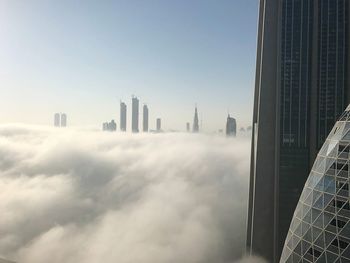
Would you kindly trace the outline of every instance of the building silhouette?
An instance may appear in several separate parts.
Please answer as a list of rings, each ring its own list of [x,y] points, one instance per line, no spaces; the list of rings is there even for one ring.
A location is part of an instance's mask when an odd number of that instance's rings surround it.
[[[126,131],[127,119],[127,107],[125,103],[124,102],[120,102],[120,130],[125,132]]]
[[[195,107],[195,111],[193,125],[193,130],[192,128],[193,133],[198,133],[199,131],[199,123],[198,116],[197,107]]]
[[[248,252],[263,256],[270,262],[278,262],[295,207],[308,175],[309,170],[324,140],[349,100],[350,75],[349,58],[349,1],[345,0],[334,1],[322,0],[315,1],[307,0],[260,0],[257,61],[252,133],[251,175],[250,182],[247,241]]]
[[[112,131],[116,131],[117,127],[117,125],[115,121],[114,120],[110,120],[112,121],[109,123],[109,130]]]
[[[61,116],[61,127],[66,127],[67,125],[67,115],[64,113],[62,113]]]
[[[280,262],[350,262],[350,215],[349,192],[350,131],[350,105],[346,110],[332,130],[317,157],[300,198],[292,220],[284,246]]]
[[[56,127],[60,127],[60,114],[59,113],[55,113],[54,116],[54,126]]]
[[[148,128],[149,124],[148,126],[149,122],[149,112],[148,107],[149,106],[145,105],[143,107],[143,132],[148,132],[149,126]]]
[[[231,136],[235,137],[236,135],[236,119],[232,117],[229,116],[231,115],[228,115],[226,125],[226,134],[227,136]]]
[[[132,97],[132,132],[134,133],[138,133],[139,131],[139,101],[137,97]]]
[[[117,130],[117,125],[115,121],[113,120],[109,121],[111,122],[107,122],[103,123],[102,127],[103,131],[110,131],[112,132]]]
[[[66,127],[67,125],[67,115],[64,113],[55,113],[54,116],[54,126],[57,127]]]
[[[161,118],[157,118],[156,121],[156,131],[159,132],[161,131]]]
[[[104,131],[108,131],[109,129],[109,123],[108,122],[104,122],[102,125],[102,130]]]

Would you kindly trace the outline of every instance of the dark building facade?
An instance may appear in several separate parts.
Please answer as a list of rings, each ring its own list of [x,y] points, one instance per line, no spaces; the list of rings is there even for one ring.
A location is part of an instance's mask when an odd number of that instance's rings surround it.
[[[231,136],[235,137],[236,135],[236,119],[232,117],[229,116],[231,115],[228,115],[226,125],[226,134],[227,136]]]
[[[149,112],[148,107],[149,106],[145,105],[143,107],[143,132],[148,132],[149,116]]]
[[[125,103],[124,102],[120,102],[120,130],[125,132],[126,131],[127,119],[127,107]]]
[[[256,76],[252,133],[251,172],[249,200],[247,242],[249,252],[261,255],[271,262],[278,262],[293,214],[296,205],[312,164],[327,135],[346,106],[349,100],[349,0],[260,0]]]
[[[134,133],[138,133],[139,131],[139,101],[137,97],[132,97],[132,132]]]

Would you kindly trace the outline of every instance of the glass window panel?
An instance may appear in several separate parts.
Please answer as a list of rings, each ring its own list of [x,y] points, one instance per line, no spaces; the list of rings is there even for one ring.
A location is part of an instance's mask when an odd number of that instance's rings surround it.
[[[322,232],[320,236],[319,236],[315,242],[315,246],[316,245],[321,248],[324,249],[325,247],[325,243],[324,232]]]
[[[325,231],[325,244],[327,248],[331,243],[332,243],[336,236],[335,235],[335,234]]]
[[[314,203],[319,199],[322,194],[322,192],[318,191],[313,191],[313,197],[312,195],[313,200],[312,204],[316,204]]]
[[[325,212],[323,215],[324,219],[324,229],[327,225],[328,227],[328,225],[334,217],[335,216],[329,213]]]
[[[323,209],[324,207],[324,195],[321,195],[318,199],[314,204],[314,207],[319,209]]]
[[[312,241],[315,242],[320,235],[322,231],[322,230],[316,227],[312,227]]]
[[[324,252],[318,259],[316,262],[318,263],[322,263],[326,262],[326,257]]]

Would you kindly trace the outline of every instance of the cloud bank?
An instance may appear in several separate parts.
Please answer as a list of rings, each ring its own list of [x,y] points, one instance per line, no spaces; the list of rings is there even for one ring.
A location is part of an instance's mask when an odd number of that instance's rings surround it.
[[[138,262],[153,263],[232,262],[240,258],[244,250],[250,144],[249,139],[237,139],[178,133],[170,134],[137,134],[105,133],[94,131],[70,130],[18,125],[1,125],[0,133],[0,257],[23,263],[85,263],[106,262],[131,263]]]

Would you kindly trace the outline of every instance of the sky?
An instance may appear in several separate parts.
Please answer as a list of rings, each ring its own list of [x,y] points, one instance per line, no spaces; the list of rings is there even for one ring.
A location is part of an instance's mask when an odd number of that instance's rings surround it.
[[[194,106],[197,104],[204,131],[215,131],[224,128],[228,112],[237,119],[238,127],[247,127],[251,123],[255,67],[258,0],[144,0],[86,1],[62,0],[58,1],[44,0],[0,0],[0,124],[13,123],[23,123],[52,125],[54,112],[66,112],[70,126],[93,126],[100,127],[103,121],[115,119],[119,125],[119,100],[126,101],[130,114],[132,94],[139,97],[141,105],[147,102],[150,113],[150,129],[154,128],[156,117],[162,118],[162,125],[164,129],[184,130],[186,122],[193,122]]]

